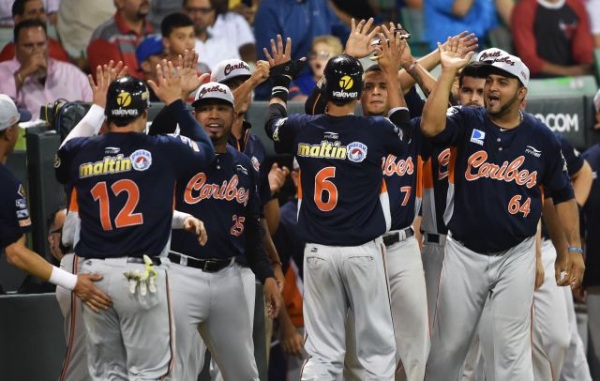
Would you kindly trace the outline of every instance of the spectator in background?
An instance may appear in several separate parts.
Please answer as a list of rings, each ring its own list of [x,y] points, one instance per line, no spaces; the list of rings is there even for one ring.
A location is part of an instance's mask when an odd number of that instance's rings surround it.
[[[333,35],[339,38],[344,44],[348,36],[349,30],[335,14],[329,5],[327,0],[307,0],[303,1],[291,0],[260,0],[254,24],[258,59],[265,59],[263,48],[270,48],[270,40],[280,34],[284,39],[289,37],[293,40],[292,49],[292,59],[298,59],[308,55],[315,37],[323,35]],[[256,100],[266,100],[271,94],[271,85],[268,81],[256,89]],[[309,69],[305,68],[300,74],[308,73]]]
[[[444,43],[449,36],[455,35],[463,31],[468,30],[474,33],[479,40],[479,45],[486,44],[488,32],[498,26],[498,17],[494,0],[424,0],[424,10],[425,38],[430,44],[430,49],[437,49],[437,43]]]
[[[294,101],[304,101],[311,93],[313,89],[323,76],[325,66],[330,57],[336,56],[342,54],[343,50],[341,42],[337,37],[329,35],[315,37],[313,41],[311,50],[308,59],[310,70],[311,71],[299,76],[293,81],[294,85],[298,87],[298,92],[295,96],[290,95]]]
[[[116,8],[113,1],[83,0],[61,0],[58,12],[57,31],[62,45],[73,61],[77,60],[78,66],[83,69],[87,67],[86,51],[92,35],[96,28],[108,20],[115,14]]]
[[[15,1],[11,0],[2,0],[0,3],[0,26],[13,28],[18,22],[14,22],[14,16],[12,11]],[[43,5],[45,9],[45,13],[49,21],[52,25],[56,24],[57,18],[57,13],[61,0],[43,0]]]
[[[164,54],[167,60],[174,62],[178,62],[178,57],[181,56],[183,57],[186,50],[190,51],[194,50],[196,42],[195,36],[194,23],[186,14],[180,13],[174,13],[165,17],[161,24],[162,41],[164,50]],[[210,71],[209,67],[204,62],[199,62],[196,70],[200,73],[205,73]]]
[[[585,3],[588,14],[590,21],[591,32],[594,37],[595,48],[600,48],[600,0],[586,0]]]
[[[242,60],[252,66],[256,63],[256,47],[254,34],[247,20],[241,15],[233,11],[229,11],[228,5],[228,0],[211,0],[211,3],[216,13],[216,19],[213,25],[209,28],[209,32],[217,38],[224,38],[228,39],[234,43]]]
[[[20,22],[14,29],[14,39],[16,47],[16,56],[11,60],[0,63],[0,92],[9,95],[19,107],[27,109],[35,118],[39,118],[40,106],[61,98],[71,101],[92,101],[92,92],[87,77],[74,65],[49,58],[46,30],[46,24],[40,20],[33,19]]]
[[[257,8],[260,0],[228,0],[228,9],[241,15],[245,18],[249,25],[254,26],[254,20]]]
[[[47,22],[46,12],[42,0],[15,0],[12,7],[12,15],[15,25],[24,20],[33,19],[37,19],[45,23]],[[61,45],[60,42],[52,38],[48,37],[48,46],[49,56],[54,59],[68,62],[69,60],[68,55]],[[0,54],[0,62],[7,61],[14,57],[15,53],[15,46],[13,41],[5,45]]]
[[[216,14],[216,10],[214,9],[210,0],[183,0],[183,12],[189,16],[193,22],[196,40],[195,45],[195,49],[199,56],[200,62],[206,63],[211,69],[217,66],[219,62],[229,59],[236,58],[240,58],[237,47],[230,37],[219,37],[211,33],[209,29],[215,22]]]
[[[593,53],[593,40],[590,29],[589,19],[584,6],[580,0],[522,0],[515,5],[512,17],[511,26],[516,52],[530,69],[532,78],[585,75],[592,73]]]
[[[87,54],[90,70],[94,73],[98,65],[106,64],[111,60],[116,62],[121,61],[127,66],[131,75],[141,79],[141,74],[138,69],[137,61],[135,55],[135,49],[143,37],[153,32],[152,25],[145,19],[150,10],[150,0],[113,0],[118,10],[113,17],[101,25],[94,31],[87,49]]]
[[[136,56],[139,67],[139,70],[142,74],[142,79],[146,82],[150,80],[157,81],[156,65],[161,63],[162,60],[165,56],[164,51],[163,40],[160,35],[149,35],[143,39],[136,49]],[[149,98],[151,102],[158,102],[160,101],[151,87],[147,87],[151,96]]]
[[[161,24],[163,20],[166,16],[180,11],[181,7],[181,0],[151,0],[150,5],[150,12],[148,16],[148,21],[150,21],[155,29],[159,29]]]

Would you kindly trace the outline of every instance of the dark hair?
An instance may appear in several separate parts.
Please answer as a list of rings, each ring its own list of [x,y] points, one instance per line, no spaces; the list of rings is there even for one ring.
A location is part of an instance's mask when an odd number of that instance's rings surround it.
[[[14,29],[13,37],[15,44],[18,40],[19,34],[22,29],[33,28],[39,27],[43,28],[45,34],[47,37],[47,28],[46,23],[43,22],[37,19],[27,19],[29,20],[24,20],[20,22],[16,25]]]
[[[172,32],[175,28],[183,27],[194,26],[192,19],[188,16],[182,13],[176,12],[178,13],[173,13],[166,16],[161,23],[161,33],[163,38],[167,38]]]
[[[375,72],[382,72],[382,70],[379,64],[373,64],[366,69],[364,73]]]
[[[459,87],[462,87],[463,79],[465,76],[468,77],[472,77],[477,78],[484,79],[487,77],[481,73],[480,68],[483,65],[479,62],[471,62],[461,70],[459,77]]]
[[[34,1],[32,0],[15,0],[12,6],[12,17],[19,16],[23,16],[25,11],[25,4],[30,1]],[[42,1],[42,5],[44,5],[43,3]]]

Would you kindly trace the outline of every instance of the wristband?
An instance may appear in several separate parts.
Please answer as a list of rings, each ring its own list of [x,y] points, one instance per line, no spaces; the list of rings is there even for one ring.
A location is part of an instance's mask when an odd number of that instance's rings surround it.
[[[288,100],[289,94],[289,88],[291,81],[291,77],[284,75],[279,75],[272,78],[274,85],[272,89],[271,98],[278,98],[285,102],[289,101]]]
[[[77,276],[68,272],[57,267],[53,266],[52,272],[50,277],[49,282],[67,289],[69,290],[73,290],[78,280]]]
[[[582,248],[573,247],[569,247],[568,250],[570,252],[576,252],[581,254],[585,253],[584,252]]]

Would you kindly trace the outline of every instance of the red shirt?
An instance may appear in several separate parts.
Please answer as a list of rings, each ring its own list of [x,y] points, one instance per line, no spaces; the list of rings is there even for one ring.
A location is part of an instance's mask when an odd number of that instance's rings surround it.
[[[138,64],[135,53],[136,48],[142,39],[147,35],[153,32],[152,25],[145,20],[143,32],[139,34],[128,26],[118,11],[114,17],[103,24],[94,31],[87,49],[87,57],[91,72],[94,74],[97,66],[106,64],[111,60],[116,61],[122,61],[128,68],[129,75],[142,79],[142,74],[138,69]]]
[[[69,58],[67,53],[62,46],[57,40],[48,37],[48,49],[49,57],[60,61],[69,62]],[[7,61],[15,57],[15,46],[13,42],[8,42],[4,47],[0,53],[0,62]]]

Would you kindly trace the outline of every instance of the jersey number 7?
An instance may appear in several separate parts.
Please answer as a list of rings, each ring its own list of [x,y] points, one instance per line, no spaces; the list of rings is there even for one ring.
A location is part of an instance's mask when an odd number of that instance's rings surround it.
[[[114,220],[114,227],[121,228],[143,224],[144,221],[142,213],[133,213],[138,204],[140,197],[140,192],[138,186],[134,181],[127,179],[122,179],[115,182],[110,188],[115,197],[125,191],[127,195],[127,199],[123,207],[119,212]],[[91,193],[95,201],[99,201],[100,213],[100,218],[102,226],[105,231],[113,230],[113,226],[110,214],[110,200],[107,183],[105,181],[97,183],[91,190]]]

